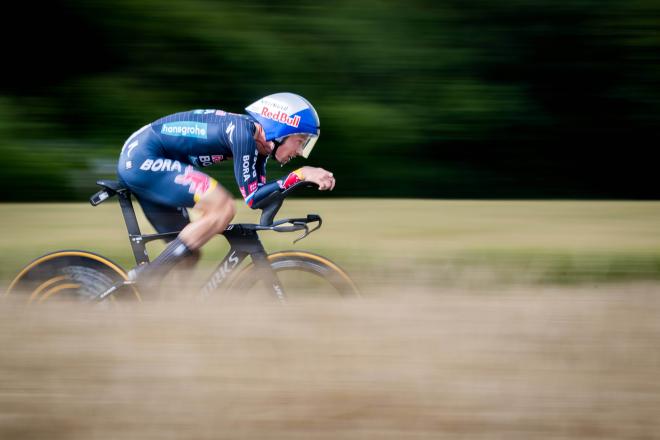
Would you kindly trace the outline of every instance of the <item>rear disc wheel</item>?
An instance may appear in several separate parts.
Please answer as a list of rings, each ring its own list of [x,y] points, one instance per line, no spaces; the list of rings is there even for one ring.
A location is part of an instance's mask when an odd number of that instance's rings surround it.
[[[127,279],[126,274],[122,268],[104,257],[87,251],[57,251],[37,258],[23,269],[12,282],[4,295],[10,297],[22,296],[30,304],[56,300],[62,300],[80,302],[89,302],[93,301],[110,287]],[[110,298],[114,300],[140,300],[139,292],[132,286],[124,286],[116,291]]]

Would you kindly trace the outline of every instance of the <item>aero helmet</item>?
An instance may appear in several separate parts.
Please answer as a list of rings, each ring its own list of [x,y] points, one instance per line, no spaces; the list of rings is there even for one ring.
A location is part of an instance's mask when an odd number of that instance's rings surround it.
[[[284,138],[291,135],[301,134],[308,135],[307,140],[303,148],[303,157],[308,158],[320,134],[320,123],[317,113],[311,103],[301,96],[291,93],[286,92],[268,95],[249,105],[245,110],[263,127],[267,141],[283,142]]]

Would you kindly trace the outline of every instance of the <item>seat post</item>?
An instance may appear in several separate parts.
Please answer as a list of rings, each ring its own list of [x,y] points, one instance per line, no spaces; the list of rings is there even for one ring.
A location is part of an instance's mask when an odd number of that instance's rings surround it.
[[[125,189],[117,192],[119,198],[119,202],[125,222],[129,237],[130,244],[137,264],[148,263],[149,259],[146,247],[143,241],[139,226],[132,203],[129,190]]]

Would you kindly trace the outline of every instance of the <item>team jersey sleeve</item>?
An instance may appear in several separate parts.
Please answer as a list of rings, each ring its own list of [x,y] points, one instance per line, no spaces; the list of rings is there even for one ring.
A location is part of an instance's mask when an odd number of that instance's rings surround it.
[[[259,155],[254,138],[254,127],[249,121],[245,121],[245,126],[238,130],[233,140],[232,145],[234,153],[234,167],[235,177],[241,193],[247,205],[254,209],[258,207],[259,203],[274,191],[281,191],[304,179],[300,170],[294,171],[281,180],[266,182],[266,165],[267,157]]]

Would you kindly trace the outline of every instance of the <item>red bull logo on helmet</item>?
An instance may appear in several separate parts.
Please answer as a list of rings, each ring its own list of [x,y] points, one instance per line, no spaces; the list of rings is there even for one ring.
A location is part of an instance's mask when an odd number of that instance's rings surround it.
[[[301,117],[297,115],[291,118],[285,111],[272,111],[267,107],[264,106],[260,114],[264,117],[296,128],[299,126],[300,118]]]

